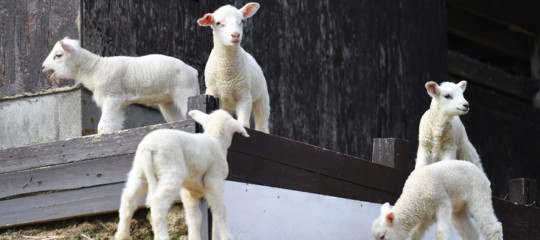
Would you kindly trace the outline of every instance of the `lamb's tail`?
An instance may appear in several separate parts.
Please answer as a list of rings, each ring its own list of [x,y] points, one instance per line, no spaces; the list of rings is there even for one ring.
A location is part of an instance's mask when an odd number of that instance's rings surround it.
[[[149,208],[150,204],[150,201],[152,197],[156,190],[157,184],[157,180],[154,173],[153,166],[153,156],[152,158],[153,152],[149,149],[142,149],[141,151],[137,152],[136,157],[136,161],[140,162],[142,165],[143,171],[146,177],[146,178],[148,185],[148,190],[146,200],[146,204]]]

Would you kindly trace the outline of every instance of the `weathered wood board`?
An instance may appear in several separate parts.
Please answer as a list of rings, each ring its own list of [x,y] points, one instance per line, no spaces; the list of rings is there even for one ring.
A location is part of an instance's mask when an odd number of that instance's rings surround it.
[[[46,79],[46,74],[41,71],[42,63],[56,42],[66,36],[78,39],[78,34],[76,22],[80,1],[66,0],[45,1],[27,0],[2,0],[0,4],[0,98],[26,93],[32,93],[51,88],[73,84],[73,81],[62,81],[58,84]]]

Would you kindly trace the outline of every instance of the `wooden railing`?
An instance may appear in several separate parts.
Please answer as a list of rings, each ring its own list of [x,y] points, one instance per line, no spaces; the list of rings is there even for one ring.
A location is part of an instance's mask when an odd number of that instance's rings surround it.
[[[118,211],[120,195],[136,149],[139,142],[146,134],[156,129],[165,128],[177,129],[193,133],[199,131],[193,119],[180,122],[156,125],[140,128],[130,129],[111,134],[96,135],[49,143],[3,150],[0,151],[0,228]],[[373,162],[284,138],[255,131],[249,129],[250,138],[235,136],[228,153],[228,159],[230,172],[228,180],[250,183],[378,203],[389,202],[394,203],[398,198],[409,171],[407,164],[407,142],[399,139],[376,139],[374,143]],[[503,224],[506,239],[540,239],[540,209],[530,206],[518,205],[494,198],[494,206],[497,215]],[[190,106],[207,112],[218,106],[211,97],[205,96],[190,98]]]

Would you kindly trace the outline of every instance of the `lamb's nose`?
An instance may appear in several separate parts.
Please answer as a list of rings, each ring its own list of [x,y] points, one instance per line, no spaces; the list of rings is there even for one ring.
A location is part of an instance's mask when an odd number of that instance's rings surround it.
[[[231,34],[232,37],[236,39],[238,39],[240,36],[241,35],[237,32],[235,32]]]

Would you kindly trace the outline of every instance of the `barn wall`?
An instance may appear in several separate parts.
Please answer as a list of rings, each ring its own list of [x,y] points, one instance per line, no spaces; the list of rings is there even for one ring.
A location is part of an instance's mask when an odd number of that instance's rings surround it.
[[[65,36],[78,37],[76,20],[80,2],[71,0],[40,1],[36,0],[5,0],[0,2],[0,98],[17,95],[23,93],[33,93],[60,86],[72,84],[72,81],[64,80],[59,83],[54,83],[45,78],[46,74],[41,72],[41,66],[43,61],[56,42]]]
[[[444,80],[446,76],[446,43],[444,3],[436,1],[421,1],[403,0],[390,2],[373,0],[365,1],[276,1],[262,0],[259,12],[246,22],[242,46],[255,57],[262,67],[268,83],[272,107],[270,128],[272,133],[360,157],[370,159],[373,137],[397,137],[411,140],[411,149],[416,145],[417,127],[420,116],[428,104],[428,99],[424,97],[423,83],[429,80]],[[83,45],[92,51],[105,55],[142,55],[152,53],[159,53],[178,57],[199,70],[202,91],[204,88],[204,67],[212,46],[211,28],[200,28],[195,21],[204,14],[230,1],[159,1],[125,0],[105,3],[101,1],[83,0]],[[240,6],[248,1],[232,1],[233,5]]]

